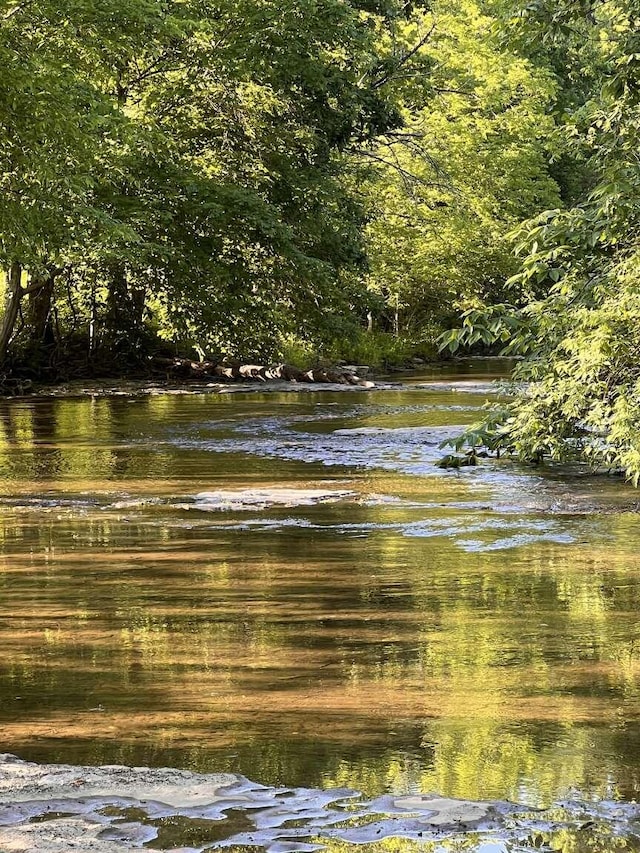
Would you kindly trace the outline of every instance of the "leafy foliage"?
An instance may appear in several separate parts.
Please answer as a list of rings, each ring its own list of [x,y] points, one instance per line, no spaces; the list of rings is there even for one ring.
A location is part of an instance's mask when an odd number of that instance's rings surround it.
[[[59,322],[90,328],[90,348],[113,355],[115,346],[135,351],[150,321],[164,337],[186,336],[202,348],[266,350],[293,329],[313,336],[331,327],[331,315],[348,316],[353,306],[342,285],[342,271],[362,263],[361,211],[346,178],[354,172],[346,152],[350,145],[364,146],[402,121],[380,73],[394,53],[379,47],[382,32],[403,9],[394,3],[379,11],[365,11],[344,0],[308,0],[283,9],[278,3],[185,4],[143,0],[123,5],[115,0],[90,5],[78,0],[61,11],[43,0],[4,9],[0,29],[0,59],[7,70],[0,85],[0,125],[2,189],[9,202],[0,212],[0,262],[7,268],[18,262],[32,277],[43,271],[65,273],[67,304],[56,303]]]
[[[568,210],[550,210],[516,229],[514,236],[523,259],[521,269],[512,281],[530,298],[523,306],[495,308],[485,314],[468,314],[462,329],[443,338],[442,344],[451,348],[478,338],[507,341],[506,353],[521,356],[513,377],[526,384],[513,401],[502,408],[497,418],[499,445],[527,460],[579,458],[597,466],[623,470],[636,485],[640,479],[640,330],[640,313],[638,228],[640,177],[636,153],[640,140],[640,62],[636,60],[638,4],[631,0],[614,6],[606,2],[591,4],[590,38],[599,44],[613,72],[602,79],[602,87],[588,106],[589,122],[583,133],[591,152],[589,165],[597,181],[585,198]],[[563,21],[572,21],[576,12],[571,4],[562,4]]]
[[[494,302],[505,294],[504,283],[518,269],[506,234],[524,218],[545,207],[561,204],[558,186],[549,173],[548,161],[553,149],[554,118],[549,114],[557,91],[554,78],[545,67],[537,67],[501,43],[496,18],[477,0],[457,4],[435,3],[422,26],[433,30],[423,50],[431,70],[428,81],[416,80],[403,91],[406,126],[403,139],[383,140],[378,153],[384,162],[381,184],[373,188],[374,215],[368,230],[372,288],[386,297],[389,313],[396,311],[402,329],[412,332],[436,318],[449,323],[460,308]]]
[[[54,376],[80,356],[95,366],[139,365],[151,346],[190,347],[201,354],[272,357],[286,348],[371,359],[407,356],[417,341],[424,347],[463,310],[463,328],[444,332],[440,343],[451,351],[468,344],[498,345],[517,358],[516,393],[467,438],[530,460],[577,458],[623,470],[637,482],[640,478],[638,332],[640,77],[637,0],[534,0],[470,0],[407,5],[399,0],[299,0],[284,7],[273,0],[181,3],[173,0],[73,0],[61,7],[48,0],[0,3],[0,266],[7,271],[6,307],[0,328],[0,360]]]

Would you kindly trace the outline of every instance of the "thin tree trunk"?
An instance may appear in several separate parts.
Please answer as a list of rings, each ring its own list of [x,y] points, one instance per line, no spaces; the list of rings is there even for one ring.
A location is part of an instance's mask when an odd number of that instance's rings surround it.
[[[30,338],[37,345],[44,343],[51,343],[53,338],[53,332],[51,320],[51,308],[55,279],[55,273],[50,272],[41,279],[33,280],[30,287],[41,285],[30,293],[29,300],[28,316],[30,329]]]
[[[7,290],[5,300],[5,308],[0,327],[0,365],[6,361],[9,344],[13,335],[20,308],[20,304],[22,296],[21,278],[22,274],[22,268],[20,262],[13,262],[10,267],[7,279]]]
[[[91,310],[89,330],[89,353],[91,357],[95,351],[96,345],[97,310],[96,293],[96,288],[95,281],[92,281],[91,288]]]
[[[112,330],[118,332],[136,331],[142,329],[146,294],[146,287],[132,284],[128,281],[126,271],[123,265],[117,264],[112,268],[107,301],[108,322]]]
[[[139,330],[143,329],[145,303],[147,294],[145,285],[136,285],[132,290],[130,295],[131,305],[131,313],[134,328]]]
[[[146,292],[144,287],[128,280],[126,267],[122,264],[115,264],[111,270],[107,303],[107,311],[105,327],[105,339],[112,357],[124,360],[130,364],[144,355],[144,313]]]
[[[114,264],[111,270],[111,274],[109,283],[107,301],[107,321],[110,331],[118,330],[122,327],[123,321],[123,315],[126,315],[126,305],[128,301],[128,293],[126,275],[123,265],[119,264]]]

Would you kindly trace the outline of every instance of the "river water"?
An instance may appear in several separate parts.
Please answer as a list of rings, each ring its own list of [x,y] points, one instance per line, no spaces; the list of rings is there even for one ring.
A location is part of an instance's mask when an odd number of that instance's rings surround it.
[[[0,720],[4,751],[40,762],[173,766],[205,772],[236,772],[266,785],[355,788],[370,796],[426,791],[471,799],[496,798],[543,806],[563,797],[635,799],[640,785],[640,574],[638,494],[620,480],[573,471],[532,469],[494,458],[458,472],[435,468],[442,441],[478,418],[481,406],[496,393],[482,364],[467,373],[414,375],[385,390],[338,392],[128,395],[0,401]]]

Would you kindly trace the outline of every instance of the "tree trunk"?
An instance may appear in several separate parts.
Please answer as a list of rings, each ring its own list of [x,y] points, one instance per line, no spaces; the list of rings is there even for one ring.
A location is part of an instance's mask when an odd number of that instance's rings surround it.
[[[112,268],[107,303],[107,319],[108,333],[115,339],[124,336],[130,344],[135,346],[143,328],[144,311],[146,296],[146,291],[145,287],[131,285],[127,279],[126,270],[122,264],[117,264]]]
[[[21,280],[22,272],[22,268],[20,262],[12,262],[7,278],[7,288],[5,300],[5,308],[0,327],[0,364],[5,363],[7,356],[8,348],[14,332],[16,323],[19,313],[22,294]]]
[[[128,297],[126,274],[124,267],[120,264],[115,264],[112,269],[110,278],[107,301],[107,321],[110,331],[114,330],[118,330],[122,328],[123,316]]]
[[[51,306],[54,289],[55,273],[48,273],[40,279],[33,279],[29,287],[38,287],[30,293],[28,310],[29,332],[32,342],[37,345],[54,343],[53,329],[51,321]]]

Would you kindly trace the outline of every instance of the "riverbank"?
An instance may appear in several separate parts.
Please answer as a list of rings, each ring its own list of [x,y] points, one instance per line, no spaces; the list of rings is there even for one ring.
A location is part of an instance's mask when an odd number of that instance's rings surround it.
[[[149,376],[128,378],[107,376],[93,379],[83,379],[47,384],[33,382],[29,380],[5,380],[0,383],[0,398],[44,396],[100,396],[165,393],[227,393],[242,390],[271,391],[306,390],[320,388],[330,390],[369,389],[375,387],[375,383],[367,378],[369,367],[361,367],[362,373],[358,374],[355,367],[321,368],[311,369],[305,371],[288,365],[278,365],[271,367],[248,365],[210,369],[205,365],[181,359],[166,365],[166,370],[152,372]]]
[[[0,383],[0,399],[50,397],[139,396],[165,394],[212,394],[337,392],[407,388],[414,384],[424,390],[450,390],[487,392],[491,382],[499,381],[509,374],[514,360],[498,357],[468,357],[439,362],[415,364],[403,369],[377,370],[367,365],[340,365],[330,369],[329,373],[339,372],[349,378],[331,382],[326,373],[322,381],[314,381],[307,375],[303,380],[263,377],[250,374],[224,377],[169,376],[166,372],[142,377],[103,376],[50,383],[17,382],[5,388]],[[469,370],[478,376],[469,382]]]
[[[99,380],[89,382],[76,380],[72,382],[49,386],[37,386],[20,395],[21,398],[125,397],[168,395],[234,394],[243,393],[277,393],[346,392],[374,390],[382,390],[394,387],[394,383],[369,381],[358,385],[349,385],[333,383],[302,383],[282,381],[261,382],[256,380],[249,380],[230,383],[222,382],[190,382],[130,380],[105,381]],[[4,399],[14,399],[16,395],[6,395]]]

